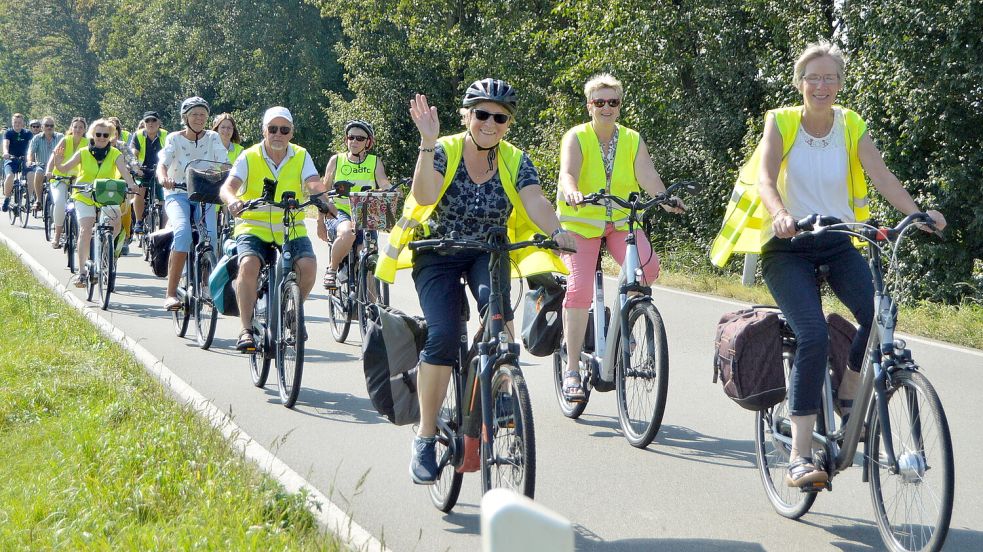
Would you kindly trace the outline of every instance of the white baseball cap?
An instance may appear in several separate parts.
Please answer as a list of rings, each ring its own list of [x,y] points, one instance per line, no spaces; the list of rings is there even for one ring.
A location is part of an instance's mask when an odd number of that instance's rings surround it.
[[[294,121],[290,112],[287,108],[280,106],[275,106],[266,110],[263,119],[262,126],[265,127],[274,119],[280,117],[285,118],[292,125]]]

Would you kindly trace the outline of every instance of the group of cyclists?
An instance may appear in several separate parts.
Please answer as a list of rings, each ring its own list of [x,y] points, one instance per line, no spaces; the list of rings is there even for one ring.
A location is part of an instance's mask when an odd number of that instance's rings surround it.
[[[409,268],[427,325],[427,338],[419,358],[418,393],[421,420],[413,440],[409,472],[415,484],[433,484],[439,475],[435,455],[437,417],[459,349],[462,287],[467,286],[481,309],[490,301],[489,253],[412,253],[407,246],[414,239],[451,236],[482,241],[493,227],[519,228],[549,236],[562,251],[528,248],[511,254],[522,276],[553,272],[568,273],[563,316],[568,364],[563,372],[562,393],[573,404],[586,398],[577,363],[585,335],[595,267],[603,243],[620,264],[628,226],[622,211],[612,204],[584,204],[584,196],[598,191],[623,197],[642,191],[654,196],[666,191],[642,135],[618,122],[626,99],[621,81],[602,73],[584,85],[587,122],[571,128],[562,139],[556,204],[544,197],[540,176],[529,155],[504,139],[519,113],[519,91],[504,80],[486,78],[473,82],[464,93],[459,110],[464,131],[442,136],[437,110],[422,93],[409,100],[409,113],[419,132],[418,156],[403,212],[380,251],[374,277],[392,284],[398,269]],[[752,234],[762,255],[764,279],[799,340],[789,388],[793,445],[786,483],[794,488],[826,480],[827,475],[809,455],[828,343],[827,329],[817,297],[816,267],[828,264],[830,286],[851,310],[860,326],[837,401],[848,417],[871,322],[873,293],[863,258],[847,239],[835,236],[790,243],[796,220],[816,212],[855,222],[868,219],[866,177],[896,209],[907,215],[921,210],[885,164],[859,115],[834,103],[844,79],[844,60],[836,47],[823,43],[808,46],[794,66],[793,81],[803,104],[767,112],[764,135],[748,168],[761,193],[760,224],[726,227],[711,253],[716,262],[725,262],[740,238]],[[125,142],[117,121],[73,119],[65,135],[55,132],[51,116],[36,122],[38,134],[31,138],[19,113],[3,139],[5,209],[18,162],[31,164],[37,198],[44,175],[74,175],[80,184],[100,178],[122,178],[134,193],[139,191],[130,173],[160,181],[168,223],[174,232],[163,308],[180,309],[177,287],[191,244],[191,221],[202,216],[216,246],[216,210],[198,211],[184,186],[187,165],[201,159],[232,165],[219,196],[236,221],[234,234],[239,261],[237,297],[242,327],[235,347],[244,352],[256,347],[252,319],[260,268],[276,247],[282,246],[283,212],[274,204],[244,211],[245,203],[263,196],[265,183],[276,181],[276,195],[294,191],[298,198],[324,192],[341,180],[352,182],[354,191],[390,187],[382,160],[372,153],[375,131],[367,121],[351,121],[344,127],[345,150],[330,157],[322,178],[306,149],[292,142],[296,130],[290,110],[272,106],[262,117],[262,141],[243,149],[234,117],[224,112],[208,128],[210,105],[200,97],[190,97],[180,104],[182,129],[168,134],[155,111],[144,113],[140,128]],[[336,286],[340,263],[361,240],[346,199],[318,202],[317,237],[334,244],[322,281],[327,289]],[[305,230],[303,210],[287,222],[297,238],[288,242],[305,299],[317,278],[316,254]],[[86,259],[94,218],[91,196],[75,191],[79,261]],[[640,229],[636,233],[643,282],[649,286],[659,275],[659,258]],[[134,194],[132,232],[141,233],[145,195]],[[64,217],[65,192],[52,185],[56,217]],[[946,227],[943,214],[929,210],[937,230]],[[663,208],[681,214],[687,206],[677,199]],[[734,196],[732,209],[750,208]],[[507,304],[503,313],[510,326],[513,314]],[[60,234],[54,235],[52,247],[60,247]]]

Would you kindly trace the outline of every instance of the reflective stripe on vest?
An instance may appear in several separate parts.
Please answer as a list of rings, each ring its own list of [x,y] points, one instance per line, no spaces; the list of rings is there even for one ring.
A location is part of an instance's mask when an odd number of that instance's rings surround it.
[[[576,209],[567,205],[561,194],[557,195],[558,215],[564,229],[588,238],[600,237],[607,222],[614,223],[618,230],[627,230],[627,214],[615,206],[609,215],[606,205],[583,205]],[[583,159],[578,180],[578,189],[585,195],[606,190],[607,180],[600,144],[591,123],[585,123],[571,129],[579,143]],[[638,132],[618,124],[618,141],[611,178],[611,194],[626,198],[630,193],[639,191],[639,186],[633,169],[640,143],[640,137]]]
[[[74,138],[70,135],[66,134],[64,140],[65,151],[61,163],[64,164],[72,158],[77,149],[87,147],[88,143],[88,139],[84,136],[80,138],[78,143],[76,145]],[[59,176],[71,176],[78,175],[79,171],[79,167],[77,166],[69,171],[63,172],[53,168],[53,174]]]
[[[141,165],[143,165],[147,149],[147,139],[146,130],[141,130],[136,134],[136,139],[139,144],[139,149],[137,157]],[[163,129],[158,129],[158,138],[162,150],[166,144],[167,131]]]
[[[377,156],[369,154],[362,163],[349,162],[347,153],[339,153],[336,157],[336,170],[334,176],[334,182],[343,181],[349,181],[353,184],[351,192],[360,192],[375,189],[375,179]],[[350,199],[338,197],[333,200],[339,210],[351,215]]]
[[[758,187],[758,180],[763,152],[763,145],[760,141],[751,157],[741,168],[727,207],[722,226],[711,247],[710,256],[711,263],[719,267],[724,266],[733,253],[760,253],[765,234],[761,230],[772,223],[770,215],[761,205]],[[846,145],[849,165],[846,184],[856,221],[866,221],[870,216],[865,175],[858,154],[859,142],[868,126],[857,113],[839,106],[833,106],[843,112]],[[775,116],[775,122],[783,141],[783,150],[780,175],[784,174],[787,156],[794,142],[801,123],[802,106],[795,106],[768,111]]]
[[[122,155],[120,151],[114,147],[110,147],[106,157],[101,164],[97,162],[87,148],[80,150],[80,169],[77,181],[79,185],[86,184],[91,185],[98,179],[118,179],[120,176],[116,163],[117,158]],[[86,194],[76,189],[72,196],[75,201],[94,207],[95,203],[90,194]]]
[[[462,160],[466,132],[438,139],[447,155],[447,166],[442,185],[437,201],[430,205],[419,205],[411,194],[407,196],[402,216],[389,234],[389,242],[385,247],[381,247],[375,273],[378,278],[393,284],[397,270],[412,267],[412,254],[405,246],[415,238],[415,231],[430,217],[449,186]],[[498,173],[507,196],[513,208],[507,224],[509,241],[513,242],[529,240],[535,233],[543,233],[529,218],[514,184],[523,152],[503,140],[498,147]],[[528,247],[511,253],[513,277],[526,276],[547,272],[567,273],[567,269],[559,258],[551,252],[533,247]]]
[[[245,211],[238,217],[234,232],[236,236],[247,234],[256,236],[265,242],[282,245],[284,241],[283,209],[271,206],[266,206],[256,209]],[[262,197],[265,178],[275,178],[261,149],[264,143],[260,142],[244,151],[249,171],[246,180],[240,187],[237,195],[243,202]],[[299,202],[304,200],[302,174],[307,154],[305,149],[293,144],[288,144],[294,153],[280,170],[274,200],[281,201],[283,192],[294,191]],[[290,227],[291,239],[306,236],[307,231],[303,221],[305,217],[304,210],[298,210],[293,213]]]

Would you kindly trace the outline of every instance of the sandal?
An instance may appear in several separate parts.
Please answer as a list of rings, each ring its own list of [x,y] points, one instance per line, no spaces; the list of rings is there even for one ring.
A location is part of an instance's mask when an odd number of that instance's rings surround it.
[[[323,284],[326,290],[333,290],[337,289],[337,271],[327,268],[323,280]]]
[[[73,280],[73,283],[76,288],[85,288],[88,283],[88,275],[85,271],[80,271]]]
[[[828,474],[816,467],[813,463],[812,458],[804,457],[799,457],[789,465],[785,480],[786,485],[790,487],[803,488],[824,488],[828,480]]]
[[[564,381],[562,391],[563,396],[566,401],[572,403],[578,403],[586,401],[586,394],[583,389],[581,376],[578,371],[569,370],[562,373]],[[567,383],[568,379],[573,379],[576,378],[577,382],[575,383]]]
[[[252,328],[243,328],[236,343],[236,349],[241,352],[246,353],[256,351],[256,343],[254,338]]]
[[[175,311],[179,311],[183,305],[182,301],[176,297],[170,296],[165,299],[164,306],[165,310],[172,312]]]

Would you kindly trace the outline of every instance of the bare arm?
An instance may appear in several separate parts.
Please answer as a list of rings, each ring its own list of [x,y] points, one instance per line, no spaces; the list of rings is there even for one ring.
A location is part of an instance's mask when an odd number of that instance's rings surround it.
[[[557,215],[552,204],[543,196],[541,185],[529,185],[522,188],[519,192],[520,199],[530,218],[538,227],[556,240],[561,247],[572,250],[576,250],[576,243],[574,239],[568,232],[562,231]]]
[[[233,216],[238,216],[241,212],[241,205],[235,205],[243,203],[238,198],[238,193],[243,181],[236,177],[230,175],[223,184],[219,192],[220,197],[229,208]],[[234,209],[233,205],[240,208]]]
[[[384,166],[382,161],[378,160],[376,165],[375,176],[375,181],[378,189],[388,189],[391,185],[389,178],[386,174]]]
[[[893,206],[905,215],[921,211],[921,209],[902,185],[900,181],[886,165],[880,152],[866,132],[860,139],[858,147],[858,154],[864,170],[877,190]],[[947,223],[941,212],[934,210],[925,211],[933,220],[938,230],[944,229]]]
[[[575,206],[583,200],[583,195],[580,191],[578,181],[583,161],[583,155],[577,137],[572,131],[568,131],[564,136],[561,143],[560,167],[558,179],[558,199],[566,201],[568,205]]]
[[[653,197],[666,191],[666,187],[655,167],[652,159],[649,153],[644,139],[640,139],[639,148],[635,159],[634,166],[635,176],[641,188],[649,195]],[[675,198],[679,207],[668,204],[663,204],[662,208],[667,211],[676,213],[680,213],[684,211],[686,206],[679,198]]]
[[[63,163],[59,160],[64,156],[60,154],[56,157],[53,156],[54,163],[54,167],[61,172],[68,172],[80,164],[80,151],[77,151],[67,162]],[[63,148],[62,153],[63,155]]]
[[[763,149],[758,181],[758,189],[764,207],[772,217],[772,225],[775,235],[780,238],[789,238],[795,235],[795,221],[785,208],[777,188],[777,182],[782,159],[783,143],[781,135],[774,120],[774,116],[770,116],[766,119],[764,134],[761,145]]]
[[[426,96],[418,93],[410,102],[410,114],[420,133],[421,138],[420,149],[414,171],[411,193],[419,205],[431,205],[438,202],[443,175],[433,169],[434,155],[434,149],[439,133],[439,123],[436,108],[428,105]],[[422,151],[426,149],[431,151]]]
[[[137,189],[134,181],[129,171],[129,169],[122,155],[117,156],[115,161],[116,167],[123,179],[127,183],[129,190],[135,192]]]
[[[5,159],[10,157],[9,152],[9,148],[10,140],[5,138],[3,141],[3,156]]]
[[[326,166],[322,180],[325,189],[330,189],[334,183],[334,176],[336,171],[338,154],[334,154],[329,160]]]

